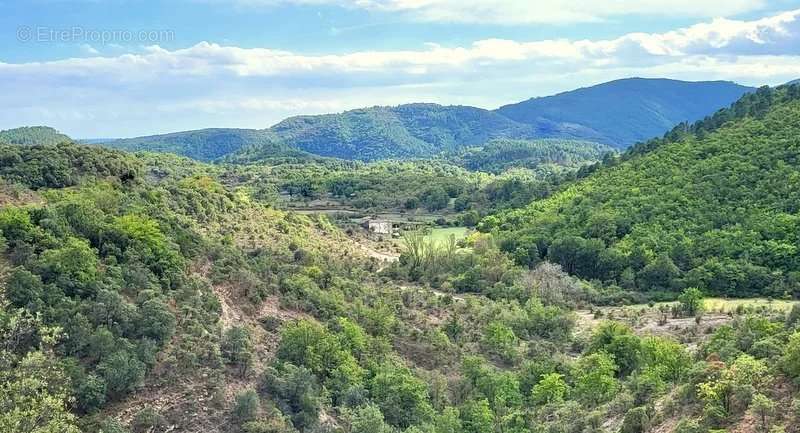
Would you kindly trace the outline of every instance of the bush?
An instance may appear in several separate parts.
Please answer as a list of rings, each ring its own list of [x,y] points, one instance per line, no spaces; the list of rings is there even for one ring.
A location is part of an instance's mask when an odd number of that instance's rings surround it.
[[[233,409],[233,416],[240,424],[253,420],[257,417],[260,405],[260,400],[258,395],[254,390],[250,389],[236,395],[235,401],[235,405]]]
[[[135,415],[131,423],[131,429],[133,433],[149,433],[163,428],[167,425],[166,420],[160,413],[151,407],[147,407]]]
[[[252,343],[249,331],[244,327],[232,327],[225,332],[220,347],[223,357],[227,363],[235,366],[238,368],[240,376],[245,376],[253,362]]]
[[[637,407],[628,411],[625,416],[619,433],[642,433],[646,432],[650,425],[652,416],[651,411],[644,407]]]

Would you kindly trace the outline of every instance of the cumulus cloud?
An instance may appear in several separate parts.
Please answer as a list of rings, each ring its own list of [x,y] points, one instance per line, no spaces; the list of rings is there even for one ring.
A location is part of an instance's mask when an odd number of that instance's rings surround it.
[[[156,45],[113,57],[93,54],[89,57],[19,64],[0,63],[0,91],[4,96],[4,106],[0,114],[0,128],[27,123],[53,123],[80,135],[129,135],[168,129],[208,126],[264,127],[290,114],[337,111],[362,105],[389,104],[416,101],[474,104],[487,107],[630,75],[663,76],[686,79],[731,79],[750,84],[776,83],[800,76],[800,9],[752,21],[717,19],[665,33],[633,33],[606,40],[554,40],[520,41],[487,38],[464,46],[444,46],[433,43],[411,50],[353,52],[344,54],[310,55],[268,48],[243,48],[203,42],[184,49],[168,50]]]
[[[703,17],[733,16],[737,14],[759,10],[765,6],[765,0],[618,0],[614,1],[596,0],[561,0],[557,1],[531,0],[496,0],[492,1],[480,0],[232,0],[235,4],[248,7],[274,6],[284,4],[317,5],[334,5],[349,8],[402,14],[409,19],[418,21],[506,24],[557,23],[595,22],[618,16],[633,15]],[[228,2],[231,0],[217,0],[217,2]]]

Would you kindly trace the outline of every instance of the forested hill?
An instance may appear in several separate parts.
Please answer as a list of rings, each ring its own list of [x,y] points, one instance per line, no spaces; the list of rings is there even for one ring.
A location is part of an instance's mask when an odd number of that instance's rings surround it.
[[[800,274],[800,122],[800,86],[794,85],[776,89],[762,88],[756,93],[746,95],[732,107],[690,127],[678,127],[664,139],[654,140],[629,151],[618,164],[610,163],[593,174],[548,199],[533,203],[528,208],[489,218],[482,224],[485,231],[496,227],[505,237],[504,249],[514,252],[519,263],[531,263],[544,258],[559,263],[568,271],[586,278],[609,281],[627,289],[652,290],[672,290],[694,285],[709,293],[733,296],[797,294]]]
[[[563,124],[580,124],[594,135],[585,137],[594,140],[620,148],[625,148],[637,142],[661,135],[680,122],[693,122],[729,105],[753,89],[730,82],[719,81],[707,82],[691,82],[663,79],[632,78],[613,81],[552,96],[532,99],[502,107],[496,112],[521,123],[536,124],[547,121]]]
[[[71,138],[50,127],[42,126],[35,126],[33,127],[23,127],[0,131],[0,143],[20,145],[45,144],[51,145],[71,141]]]
[[[293,146],[311,153],[347,159],[372,160],[391,158],[425,157],[445,151],[452,151],[468,146],[478,145],[495,138],[580,137],[588,133],[579,127],[543,122],[536,124],[520,124],[492,111],[466,106],[443,106],[435,104],[408,104],[395,107],[376,107],[353,110],[338,114],[293,117],[283,121],[270,129]]]
[[[555,139],[527,140],[496,139],[488,142],[483,146],[469,149],[459,152],[449,158],[453,162],[470,170],[494,173],[501,173],[511,168],[520,167],[546,173],[551,170],[574,169],[600,160],[608,153],[615,153],[614,149],[606,145],[587,141]]]
[[[261,155],[280,156],[298,153],[286,145],[276,136],[268,131],[247,129],[219,128],[212,128],[199,130],[125,139],[114,140],[105,144],[110,147],[131,151],[137,151],[144,150],[148,151],[172,153],[203,161],[211,161],[247,148],[258,148]]]
[[[322,156],[367,161],[394,158],[422,158],[484,144],[493,139],[532,139],[553,138],[591,141],[624,148],[638,141],[661,135],[680,122],[696,120],[727,106],[751,89],[728,82],[685,82],[670,80],[627,79],[506,106],[494,111],[473,107],[415,103],[391,107],[370,107],[333,114],[291,117],[265,130],[239,129],[210,129],[111,141],[108,146],[134,151],[145,150],[174,153],[205,161],[217,160],[223,157],[230,161],[252,161],[292,154],[291,150],[306,152]]]

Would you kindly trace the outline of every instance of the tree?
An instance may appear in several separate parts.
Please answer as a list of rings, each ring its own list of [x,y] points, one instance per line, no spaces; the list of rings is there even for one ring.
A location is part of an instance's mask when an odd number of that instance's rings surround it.
[[[99,262],[96,254],[87,241],[76,238],[68,238],[60,248],[48,249],[41,254],[38,265],[40,275],[45,283],[55,283],[69,295],[75,295],[86,297],[94,294],[95,289],[94,284],[98,277]]]
[[[629,410],[625,415],[620,431],[620,433],[645,433],[650,427],[652,416],[652,409],[644,407],[637,407]]]
[[[272,395],[277,405],[284,414],[290,417],[294,426],[301,430],[312,427],[317,424],[322,402],[321,392],[317,377],[308,369],[302,366],[298,366],[288,363],[284,363],[274,367],[270,367],[263,372],[262,382],[263,390]]]
[[[785,349],[784,354],[781,360],[781,367],[784,372],[793,378],[797,378],[800,377],[800,331],[797,331],[790,336],[788,343]]]
[[[563,375],[556,373],[550,373],[543,376],[540,382],[533,387],[531,394],[531,398],[534,403],[540,405],[561,402],[564,398],[568,391],[568,386],[563,379]]]
[[[484,433],[493,431],[494,427],[494,415],[490,407],[489,402],[485,399],[470,400],[465,403],[461,409],[462,425],[465,433]]]
[[[384,417],[380,409],[374,405],[370,404],[359,408],[350,416],[350,433],[393,433],[394,429],[384,421]]]
[[[768,368],[764,361],[758,360],[747,354],[742,354],[735,359],[735,361],[721,371],[715,372],[711,375],[710,380],[697,384],[697,391],[698,395],[705,406],[704,410],[719,422],[728,416],[745,410],[749,404],[752,396],[766,381]]]
[[[121,349],[107,356],[98,364],[97,371],[101,374],[107,385],[108,392],[111,397],[117,398],[132,391],[142,383],[145,372],[145,365],[134,355]]]
[[[148,433],[158,431],[166,426],[167,422],[163,415],[153,408],[151,407],[146,407],[136,414],[131,422],[131,427],[132,433]]]
[[[241,424],[251,421],[257,418],[260,404],[260,400],[258,394],[252,389],[248,389],[236,395],[233,413],[234,418]]]
[[[641,341],[639,337],[634,334],[630,327],[615,321],[606,321],[601,324],[592,336],[588,349],[588,353],[603,352],[611,355],[617,367],[617,372],[622,378],[632,373],[639,366],[641,354]]]
[[[435,433],[461,433],[463,428],[461,422],[459,410],[453,407],[446,407],[436,419],[435,424]]]
[[[676,266],[668,255],[664,254],[658,256],[655,260],[646,265],[639,273],[639,287],[651,290],[667,290],[671,288],[673,280],[677,278],[681,273],[680,269]]]
[[[751,410],[758,418],[760,422],[762,430],[766,432],[769,428],[769,418],[773,416],[775,412],[776,404],[768,397],[760,393],[756,393],[753,397],[751,404]]]
[[[240,376],[244,377],[247,373],[253,361],[252,344],[250,333],[246,327],[234,326],[225,331],[220,347],[223,357],[228,364],[232,364],[238,368]]]
[[[143,301],[138,305],[139,315],[139,319],[136,327],[139,334],[143,337],[149,338],[161,344],[167,341],[173,335],[176,323],[175,317],[163,300],[158,298],[151,298]]]
[[[694,316],[702,312],[704,308],[703,304],[704,294],[697,288],[691,287],[684,290],[678,298],[681,310],[685,316]]]
[[[486,328],[484,332],[483,342],[489,351],[499,356],[506,361],[512,361],[517,355],[517,350],[518,340],[512,329],[500,322],[495,321],[489,324]]]
[[[612,358],[607,354],[603,352],[600,352],[587,355],[579,359],[576,366],[575,378],[575,391],[576,395],[591,404],[596,405],[605,402],[616,392],[618,385],[614,377],[617,367]]]
[[[435,211],[443,209],[447,207],[449,203],[449,197],[446,191],[441,186],[436,186],[424,192],[421,199],[422,204],[430,211]]]
[[[387,422],[392,425],[405,429],[411,425],[420,424],[431,419],[433,413],[433,409],[429,401],[428,389],[426,383],[417,378],[405,367],[392,364],[387,362],[380,366],[370,384],[370,389],[373,399],[381,410]]]
[[[53,359],[44,353],[38,351],[29,353],[11,368],[0,360],[0,431],[20,433],[81,433],[76,424],[77,418],[68,410],[69,394],[66,379]]]

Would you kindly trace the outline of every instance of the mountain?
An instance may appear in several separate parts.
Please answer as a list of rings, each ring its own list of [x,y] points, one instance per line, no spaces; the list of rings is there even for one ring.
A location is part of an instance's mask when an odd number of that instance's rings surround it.
[[[562,136],[566,137],[581,136],[587,133],[579,127],[542,122],[534,124],[521,124],[492,111],[466,106],[445,106],[434,104],[407,104],[394,107],[376,107],[353,110],[338,114],[292,117],[273,126],[271,130],[292,146],[314,154],[350,159],[365,160],[423,157],[481,144],[495,138],[524,138]]]
[[[51,144],[55,144],[73,141],[70,137],[61,133],[54,128],[43,126],[34,126],[32,127],[23,127],[0,131],[0,143],[5,143],[18,145]]]
[[[753,88],[723,81],[703,82],[688,82],[665,79],[630,78],[608,82],[547,97],[533,98],[526,101],[501,107],[496,112],[516,121],[528,124],[538,124],[546,120],[558,124],[578,124],[594,134],[584,138],[621,148],[625,148],[637,142],[661,135],[680,122],[693,122],[731,104]]]
[[[495,228],[503,232],[505,249],[514,252],[519,262],[530,263],[543,259],[557,262],[572,274],[646,291],[675,290],[685,287],[697,287],[710,294],[738,297],[756,295],[782,296],[800,291],[796,278],[800,269],[800,158],[800,86],[785,86],[777,89],[763,88],[744,97],[733,106],[689,127],[682,125],[663,138],[633,149],[616,162],[610,162],[584,179],[547,199],[535,202],[527,208],[488,218],[483,225],[484,231]]]
[[[642,140],[661,135],[680,122],[697,120],[731,103],[753,89],[728,82],[684,82],[672,80],[636,78],[616,81],[543,98],[536,98],[493,111],[469,106],[446,106],[435,104],[419,103],[388,107],[379,106],[346,111],[342,113],[291,117],[265,130],[241,129],[209,129],[110,141],[107,146],[129,150],[146,150],[175,153],[204,161],[212,161],[225,157],[229,161],[254,161],[266,157],[285,156],[292,149],[327,157],[367,161],[395,158],[421,158],[481,145],[493,139],[531,139],[554,138],[598,142],[622,149]]]
[[[293,153],[292,149],[282,143],[278,137],[268,131],[248,129],[212,128],[199,130],[115,140],[103,144],[109,147],[130,151],[148,151],[173,153],[202,161],[212,161],[249,147],[257,147],[263,155],[281,156]]]

